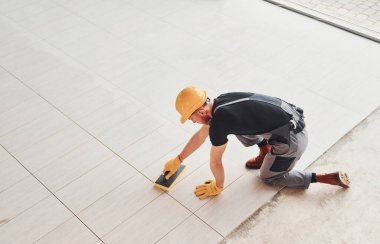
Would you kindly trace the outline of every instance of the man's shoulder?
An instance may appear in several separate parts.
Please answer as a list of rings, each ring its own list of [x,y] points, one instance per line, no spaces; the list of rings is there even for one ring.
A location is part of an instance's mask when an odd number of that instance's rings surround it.
[[[224,93],[219,95],[217,98],[218,99],[235,99],[235,98],[237,99],[245,97],[248,97],[254,94],[255,93],[247,92],[227,92],[229,93]]]

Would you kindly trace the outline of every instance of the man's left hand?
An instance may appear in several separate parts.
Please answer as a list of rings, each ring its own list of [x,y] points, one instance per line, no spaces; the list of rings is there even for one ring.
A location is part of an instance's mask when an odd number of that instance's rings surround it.
[[[196,186],[195,192],[194,192],[197,197],[199,197],[201,200],[211,196],[214,196],[219,194],[223,191],[223,187],[218,187],[216,184],[215,180],[207,180],[209,181],[205,181],[205,183],[201,185]]]

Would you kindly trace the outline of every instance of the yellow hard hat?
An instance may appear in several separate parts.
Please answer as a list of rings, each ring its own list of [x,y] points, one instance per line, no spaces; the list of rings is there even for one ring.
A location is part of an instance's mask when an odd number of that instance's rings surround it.
[[[189,87],[184,88],[178,95],[176,99],[176,109],[181,116],[181,120],[180,118],[181,123],[185,123],[188,118],[190,117],[193,112],[202,106],[205,102],[207,98],[206,91],[205,91],[193,86],[189,86]]]

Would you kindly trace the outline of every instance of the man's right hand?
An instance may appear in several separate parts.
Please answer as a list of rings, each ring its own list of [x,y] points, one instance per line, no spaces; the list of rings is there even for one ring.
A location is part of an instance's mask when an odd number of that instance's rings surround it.
[[[176,171],[182,162],[182,161],[178,155],[177,157],[168,161],[165,165],[163,170],[163,174],[166,174],[164,173],[168,172],[166,176],[165,177],[167,181]]]

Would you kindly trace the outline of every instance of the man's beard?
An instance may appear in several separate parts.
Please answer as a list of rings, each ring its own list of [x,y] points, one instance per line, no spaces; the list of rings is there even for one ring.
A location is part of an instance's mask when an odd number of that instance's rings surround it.
[[[211,117],[206,115],[205,117],[202,117],[202,121],[201,124],[209,124],[209,123],[211,119]]]

